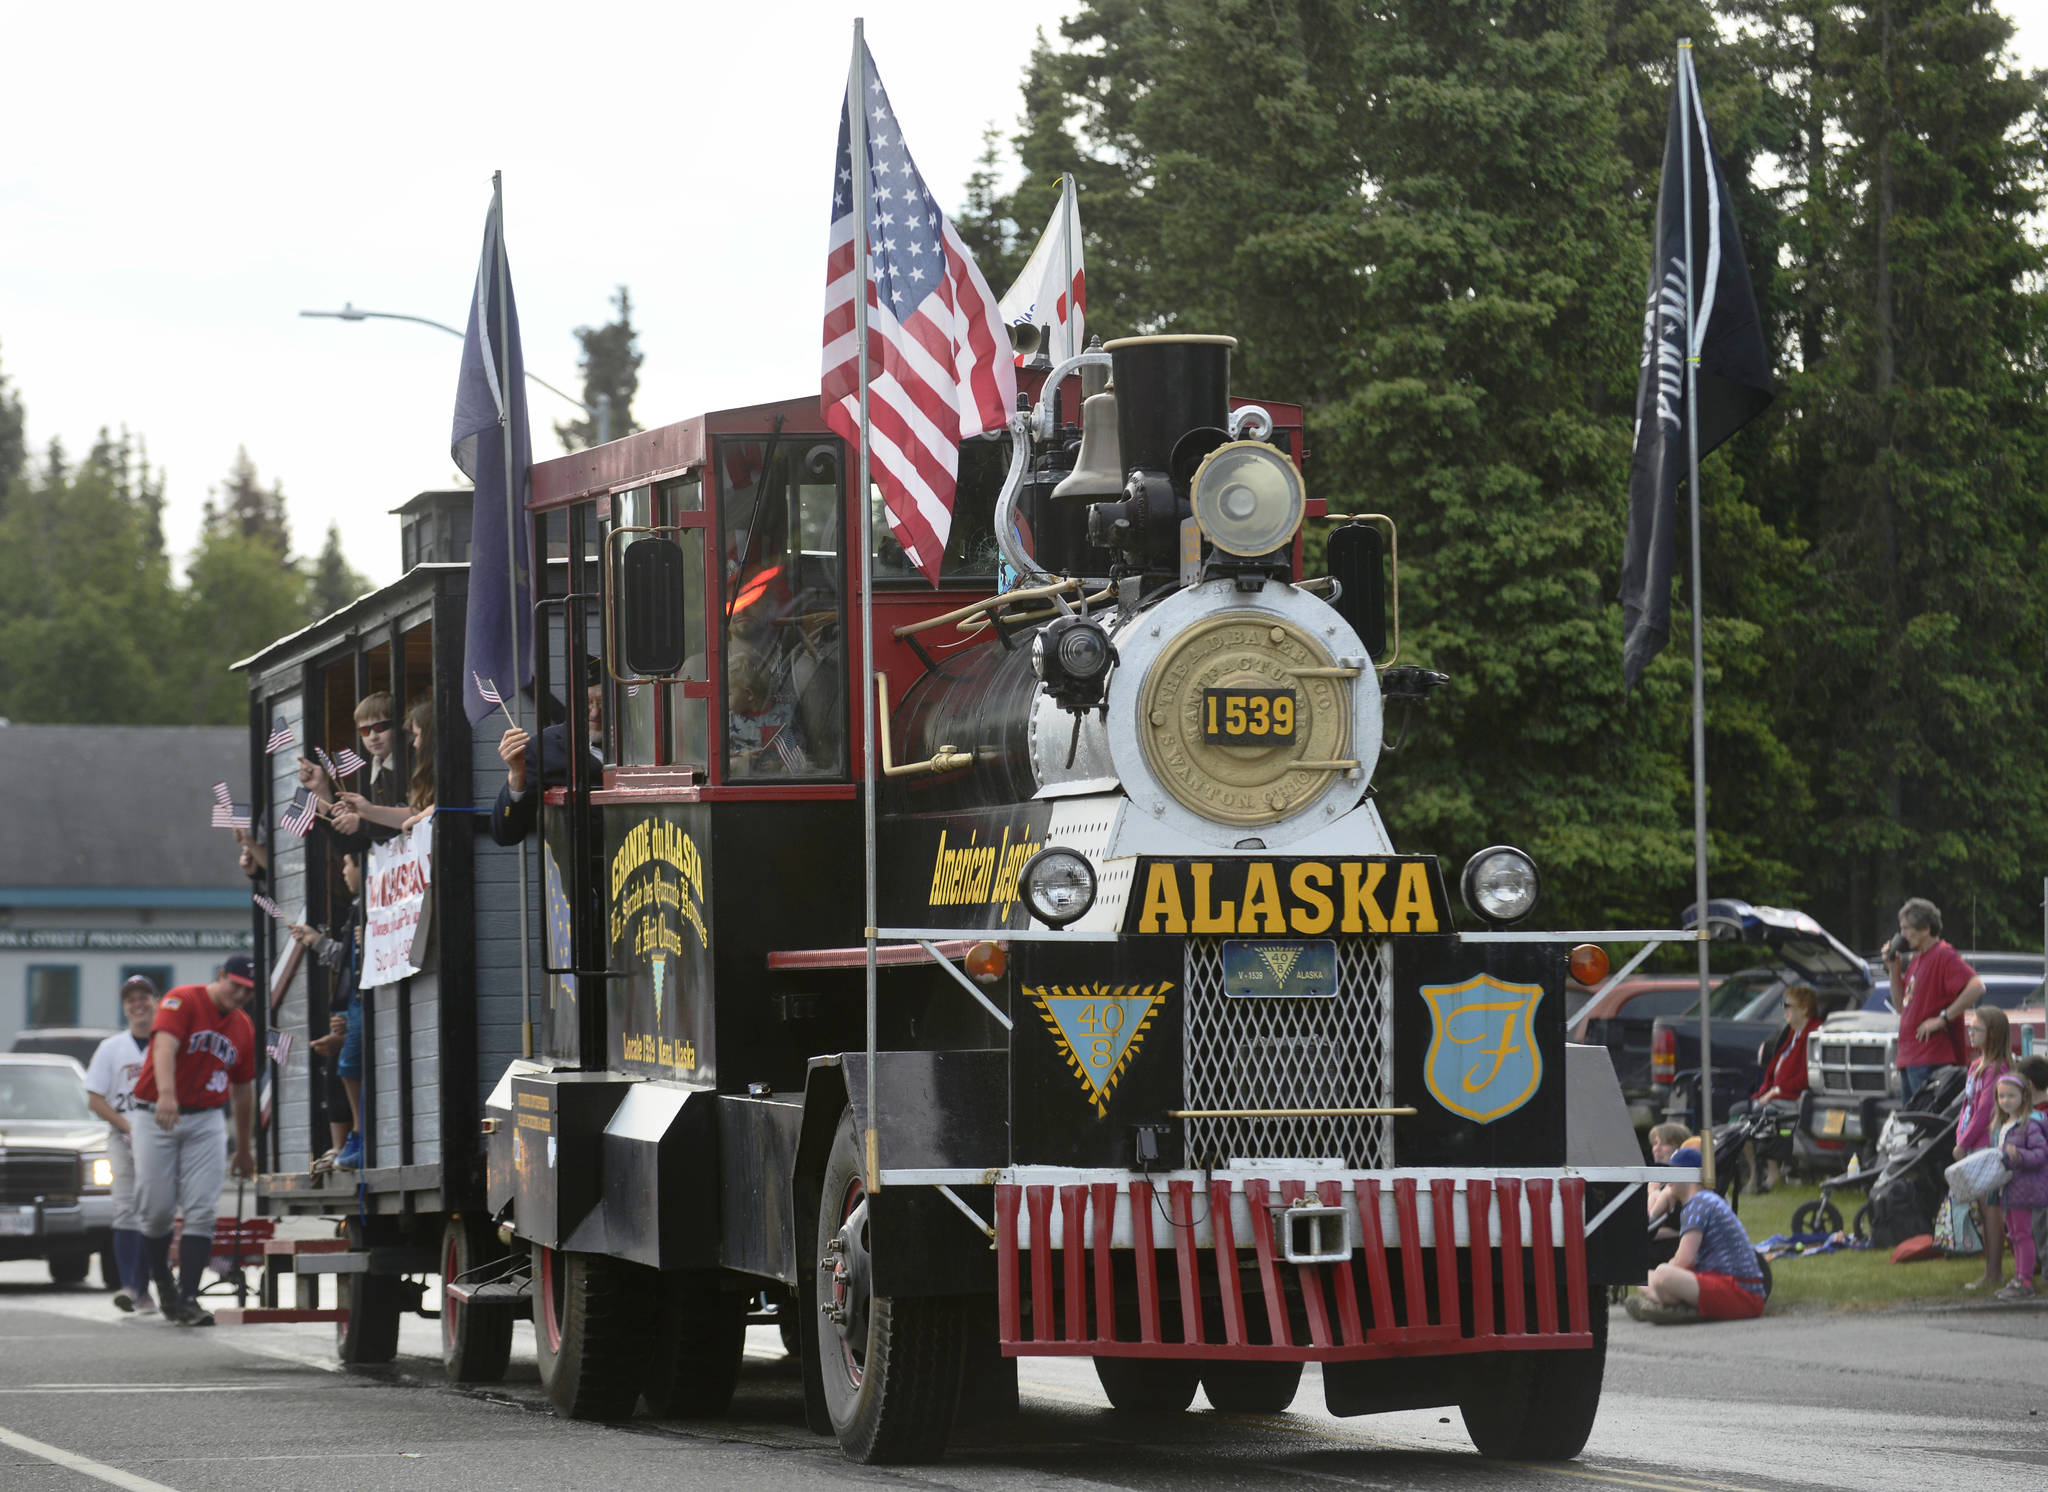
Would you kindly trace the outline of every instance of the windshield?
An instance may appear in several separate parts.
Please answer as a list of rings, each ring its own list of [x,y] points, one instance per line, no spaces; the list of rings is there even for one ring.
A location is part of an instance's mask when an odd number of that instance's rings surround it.
[[[0,1120],[91,1120],[83,1078],[69,1068],[50,1065],[0,1064]]]
[[[1756,1018],[1745,1013],[1751,1010],[1767,1007],[1768,1000],[1777,996],[1784,986],[1782,976],[1768,969],[1749,969],[1730,974],[1715,987],[1710,997],[1710,1011],[1714,1020],[1728,1020]],[[1686,1008],[1684,1016],[1697,1018],[1700,1009],[1695,998]]]

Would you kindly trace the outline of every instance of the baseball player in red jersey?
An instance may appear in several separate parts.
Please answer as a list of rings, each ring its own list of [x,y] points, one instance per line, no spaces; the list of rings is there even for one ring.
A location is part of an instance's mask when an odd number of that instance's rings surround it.
[[[256,1068],[253,1025],[242,1009],[254,987],[254,967],[248,954],[230,955],[210,984],[173,987],[159,1004],[152,1025],[150,1057],[137,1081],[134,1095],[143,1104],[154,1104],[154,1123],[134,1125],[138,1209],[146,1252],[165,1318],[185,1326],[213,1325],[213,1317],[196,1303],[209,1257],[219,1196],[227,1167],[224,1109],[231,1104],[235,1126],[234,1170],[238,1176],[253,1177],[256,1169],[252,1145],[253,1087]],[[173,1218],[183,1215],[177,1288],[171,1280],[170,1249]]]

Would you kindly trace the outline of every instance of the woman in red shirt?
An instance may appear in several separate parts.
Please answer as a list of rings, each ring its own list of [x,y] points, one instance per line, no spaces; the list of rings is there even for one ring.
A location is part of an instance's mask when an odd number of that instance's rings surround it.
[[[1787,1024],[1764,1067],[1763,1076],[1751,1099],[1754,1105],[1775,1102],[1796,1105],[1808,1086],[1806,1047],[1808,1035],[1820,1026],[1817,991],[1803,983],[1787,987],[1782,1001]],[[1782,1180],[1782,1168],[1779,1160],[1773,1157],[1767,1160],[1767,1179],[1754,1188],[1765,1192]],[[1749,1157],[1751,1176],[1757,1175],[1755,1148],[1752,1142]]]

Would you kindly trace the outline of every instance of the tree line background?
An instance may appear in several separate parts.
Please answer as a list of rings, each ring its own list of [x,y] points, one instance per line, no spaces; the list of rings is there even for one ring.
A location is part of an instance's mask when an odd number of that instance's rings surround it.
[[[24,397],[0,370],[0,718],[23,723],[144,724],[238,724],[247,719],[247,681],[229,667],[273,641],[341,608],[371,588],[345,557],[339,525],[330,524],[318,555],[294,557],[287,500],[280,480],[265,481],[244,447],[204,506],[199,534],[180,582],[163,531],[164,472],[151,466],[143,439],[102,429],[86,455],[74,460],[57,439],[37,454],[27,448]],[[616,319],[599,327],[576,327],[586,404],[595,408],[600,392],[611,400],[614,438],[639,429],[631,414],[641,365],[627,287],[619,286],[611,302]],[[588,420],[554,426],[565,451],[595,443],[596,425]],[[406,494],[377,494],[379,513]]]
[[[2039,947],[2048,852],[2048,491],[2040,225],[2045,81],[2010,64],[2010,24],[1984,0],[1422,0],[1087,0],[1029,62],[1019,132],[990,142],[960,224],[993,284],[1005,285],[1052,211],[1063,171],[1080,184],[1092,332],[1221,331],[1238,336],[1237,389],[1306,405],[1309,489],[1336,509],[1386,511],[1401,525],[1403,659],[1450,673],[1407,747],[1375,779],[1396,842],[1461,858],[1502,839],[1528,847],[1545,871],[1546,922],[1665,927],[1691,898],[1689,595],[1676,595],[1672,645],[1625,703],[1617,594],[1650,234],[1678,37],[1690,36],[1776,362],[1777,403],[1708,462],[1702,477],[1712,886],[1716,893],[1806,908],[1855,945],[1874,945],[1907,895],[1931,896],[1960,946]],[[1006,143],[1023,169],[1014,192],[996,189]]]

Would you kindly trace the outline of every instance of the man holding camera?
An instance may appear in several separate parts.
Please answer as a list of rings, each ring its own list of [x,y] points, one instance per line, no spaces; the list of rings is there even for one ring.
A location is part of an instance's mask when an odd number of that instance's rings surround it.
[[[1898,911],[1899,937],[1885,946],[1884,959],[1900,1020],[1897,1055],[1904,1107],[1911,1109],[1917,1092],[1937,1067],[1963,1064],[1969,1060],[1962,1028],[1963,1015],[1984,997],[1984,983],[1941,935],[1942,924],[1940,910],[1924,898],[1912,898]],[[1901,984],[1902,954],[1908,952],[1913,956]]]

